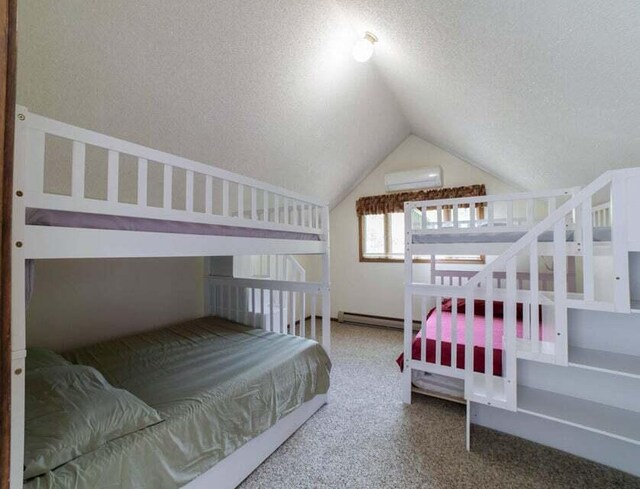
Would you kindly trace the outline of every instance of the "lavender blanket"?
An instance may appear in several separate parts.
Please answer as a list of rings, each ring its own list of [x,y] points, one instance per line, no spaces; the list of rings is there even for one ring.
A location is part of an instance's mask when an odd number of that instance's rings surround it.
[[[320,236],[316,234],[262,229],[233,226],[196,223],[168,220],[97,214],[78,212],[29,208],[26,213],[26,224],[46,226],[116,230],[203,235],[248,237],[259,238],[305,240],[320,241]]]

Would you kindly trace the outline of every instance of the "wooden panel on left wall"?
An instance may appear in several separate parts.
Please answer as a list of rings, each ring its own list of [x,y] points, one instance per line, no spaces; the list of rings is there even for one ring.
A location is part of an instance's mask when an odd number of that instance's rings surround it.
[[[11,219],[13,192],[13,162],[16,72],[16,14],[17,4],[16,0],[0,0],[0,134],[0,156],[2,160],[0,164],[1,197],[0,254],[0,489],[9,489],[10,447],[11,359],[11,287]]]

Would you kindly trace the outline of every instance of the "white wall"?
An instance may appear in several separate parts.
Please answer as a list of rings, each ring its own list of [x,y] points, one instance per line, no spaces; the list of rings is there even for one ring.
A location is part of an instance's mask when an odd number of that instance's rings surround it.
[[[385,193],[384,182],[384,173],[439,165],[443,168],[444,186],[449,187],[484,183],[489,194],[505,193],[514,191],[514,189],[496,178],[416,136],[411,135],[402,143],[341,202],[330,212],[332,305],[332,316],[336,318],[338,311],[344,311],[401,318],[403,314],[403,263],[360,263],[358,253],[358,223],[355,207],[356,200],[360,197]],[[416,268],[417,277],[423,280],[427,280],[428,264]]]
[[[160,259],[51,260],[37,260],[36,265],[34,294],[27,311],[27,346],[39,346],[61,351],[111,338],[127,335],[203,315],[203,267],[201,259],[187,258],[164,258]]]

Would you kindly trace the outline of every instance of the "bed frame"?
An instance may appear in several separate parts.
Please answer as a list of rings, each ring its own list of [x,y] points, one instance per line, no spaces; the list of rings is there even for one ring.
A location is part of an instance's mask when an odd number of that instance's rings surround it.
[[[16,112],[15,168],[14,177],[12,283],[12,370],[11,463],[10,488],[17,489],[23,486],[24,417],[24,374],[26,350],[25,285],[25,263],[30,259],[141,257],[162,257],[318,254],[322,259],[322,280],[318,282],[218,277],[206,270],[205,297],[206,311],[279,333],[315,338],[317,314],[322,346],[330,353],[329,234],[329,211],[325,202],[201,163],[76,127],[28,112],[27,108],[18,106]],[[30,208],[220,225],[271,231],[305,233],[318,239],[222,236],[26,225],[26,210]],[[327,401],[327,395],[318,395],[191,483],[189,487],[235,487]],[[63,138],[69,145],[70,195],[51,194],[47,190],[47,146],[52,138]],[[92,183],[86,170],[87,150],[92,145],[105,154],[106,177],[96,182],[105,189],[106,199],[87,198],[85,190]],[[136,199],[123,202],[120,186],[124,171],[121,164],[124,155],[136,163]],[[280,315],[277,322],[273,320],[273,305],[278,301],[298,304],[297,308],[289,308],[290,316]],[[262,316],[248,314],[248,307],[259,294],[260,298],[270,297],[271,301],[260,300]],[[161,205],[151,206],[148,199],[152,192],[163,197]],[[306,310],[312,311],[310,329],[306,330]],[[150,170],[155,165],[163,177],[154,179]],[[256,318],[272,318],[268,324]]]

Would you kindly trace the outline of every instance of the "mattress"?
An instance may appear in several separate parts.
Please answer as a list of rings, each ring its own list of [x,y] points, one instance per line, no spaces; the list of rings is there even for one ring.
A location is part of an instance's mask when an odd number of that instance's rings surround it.
[[[466,243],[510,243],[515,242],[525,235],[526,232],[479,232],[469,233],[448,233],[426,234],[414,234],[412,240],[413,244],[443,244]],[[594,242],[606,242],[611,241],[611,227],[598,227],[593,229],[593,238]],[[553,242],[553,231],[545,231],[539,237],[538,242]],[[566,235],[566,240],[570,242],[574,241],[574,232],[570,230]]]
[[[317,234],[243,227],[156,219],[66,211],[32,208],[28,208],[26,214],[26,224],[31,225],[78,228],[151,232],[181,234],[243,237],[319,241],[321,237]]]
[[[474,340],[473,357],[474,372],[485,373],[485,348],[487,347],[485,339],[485,316],[476,314],[473,320],[473,336]],[[452,366],[452,341],[453,333],[451,312],[442,311],[441,322],[441,358],[440,365]],[[493,350],[493,375],[502,376],[503,369],[502,360],[502,346],[504,326],[504,319],[498,316],[493,318],[493,333],[491,346]],[[429,314],[426,324],[426,362],[436,364],[436,358],[437,318],[433,311]],[[465,369],[465,313],[458,313],[456,327],[456,365],[458,369]],[[425,329],[423,328],[416,336],[412,344],[412,359],[421,361],[421,339]],[[517,323],[517,337],[522,337],[523,329],[522,319],[518,318]],[[404,353],[397,358],[398,365],[403,368]]]
[[[329,386],[330,360],[320,345],[311,340],[250,328],[215,317],[207,317],[170,327],[76,350],[64,355],[68,360],[97,368],[113,386],[126,389],[160,412],[166,421],[112,441],[92,452],[83,455],[42,476],[27,481],[25,488],[63,488],[88,489],[126,487],[165,489],[180,487],[204,472],[248,441],[265,431],[279,420],[316,395],[327,393]]]

